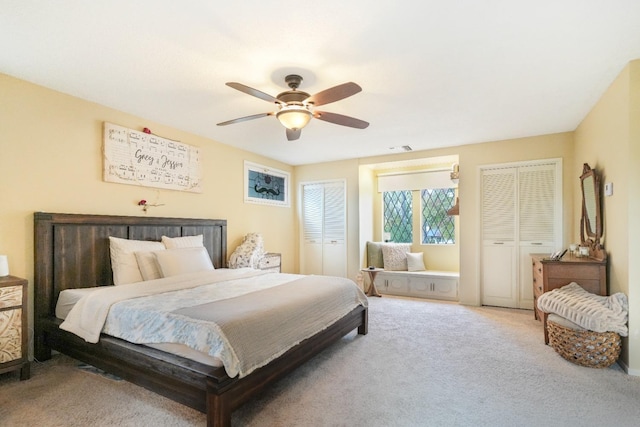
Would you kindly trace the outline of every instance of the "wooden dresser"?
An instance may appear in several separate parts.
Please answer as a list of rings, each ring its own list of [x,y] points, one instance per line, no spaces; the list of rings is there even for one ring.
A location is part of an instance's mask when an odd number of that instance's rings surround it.
[[[547,314],[540,311],[537,306],[537,298],[545,292],[561,287],[574,281],[589,292],[600,295],[607,295],[607,262],[588,257],[565,256],[561,260],[555,261],[548,259],[548,254],[532,254],[534,307],[534,315],[536,319],[543,321],[545,337],[545,343],[548,343],[548,335],[546,325]]]
[[[27,300],[27,280],[12,276],[0,277],[0,373],[21,369],[20,379],[24,380],[30,378],[30,364],[28,358]]]

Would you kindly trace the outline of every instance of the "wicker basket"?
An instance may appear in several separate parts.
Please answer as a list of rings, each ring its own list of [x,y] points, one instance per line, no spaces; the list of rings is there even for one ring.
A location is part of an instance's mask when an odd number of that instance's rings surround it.
[[[549,338],[549,345],[566,360],[579,365],[596,368],[604,368],[609,366],[616,362],[620,354],[621,348],[621,342],[620,335],[614,332],[606,332],[600,333],[587,330],[576,330],[565,327],[551,321],[547,321],[547,327]]]

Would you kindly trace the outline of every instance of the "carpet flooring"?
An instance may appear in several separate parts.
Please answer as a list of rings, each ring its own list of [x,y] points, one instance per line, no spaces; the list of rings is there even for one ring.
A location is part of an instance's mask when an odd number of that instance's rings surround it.
[[[603,369],[581,367],[564,360],[544,343],[541,324],[534,320],[531,311],[484,307],[469,307],[452,303],[384,296],[370,299],[369,334],[363,337],[352,333],[233,413],[233,426],[600,426],[640,426],[640,378],[627,375],[616,365]],[[0,426],[205,426],[205,415],[132,384],[101,373],[63,355],[56,355],[51,361],[33,364],[31,380],[19,382],[17,373],[0,374]]]

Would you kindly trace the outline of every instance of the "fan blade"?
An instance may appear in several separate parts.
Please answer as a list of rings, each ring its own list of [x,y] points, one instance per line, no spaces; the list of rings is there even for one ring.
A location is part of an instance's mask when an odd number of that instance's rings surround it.
[[[306,99],[305,102],[312,103],[316,106],[324,105],[349,97],[359,92],[363,89],[357,84],[352,82],[348,82],[325,90],[315,94]]]
[[[301,129],[293,130],[287,128],[286,131],[286,135],[288,140],[291,141],[299,139],[299,138],[301,134]]]
[[[223,126],[236,123],[268,116],[274,115],[274,113],[270,112],[268,113],[264,113],[256,114],[239,118],[234,119],[223,122],[216,124],[219,126]]]
[[[242,92],[264,100],[269,102],[280,103],[278,99],[270,95],[263,92],[240,83],[234,82],[227,82],[226,85]]]
[[[367,128],[370,124],[368,122],[351,117],[339,114],[319,111],[314,111],[314,117],[321,120],[340,125],[345,126],[361,129]]]

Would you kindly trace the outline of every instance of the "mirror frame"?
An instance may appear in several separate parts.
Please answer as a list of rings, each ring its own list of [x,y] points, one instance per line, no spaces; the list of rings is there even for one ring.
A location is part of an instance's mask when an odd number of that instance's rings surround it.
[[[590,249],[590,256],[599,259],[604,259],[606,256],[600,245],[600,240],[602,237],[602,209],[600,195],[600,178],[596,170],[591,168],[587,163],[584,163],[581,177],[580,175],[582,200],[582,212],[580,224],[580,235],[582,246],[588,246]],[[588,214],[591,209],[587,209],[585,194],[585,180],[591,177],[594,185],[594,189],[593,197],[595,205],[591,211],[595,212],[595,224]]]

